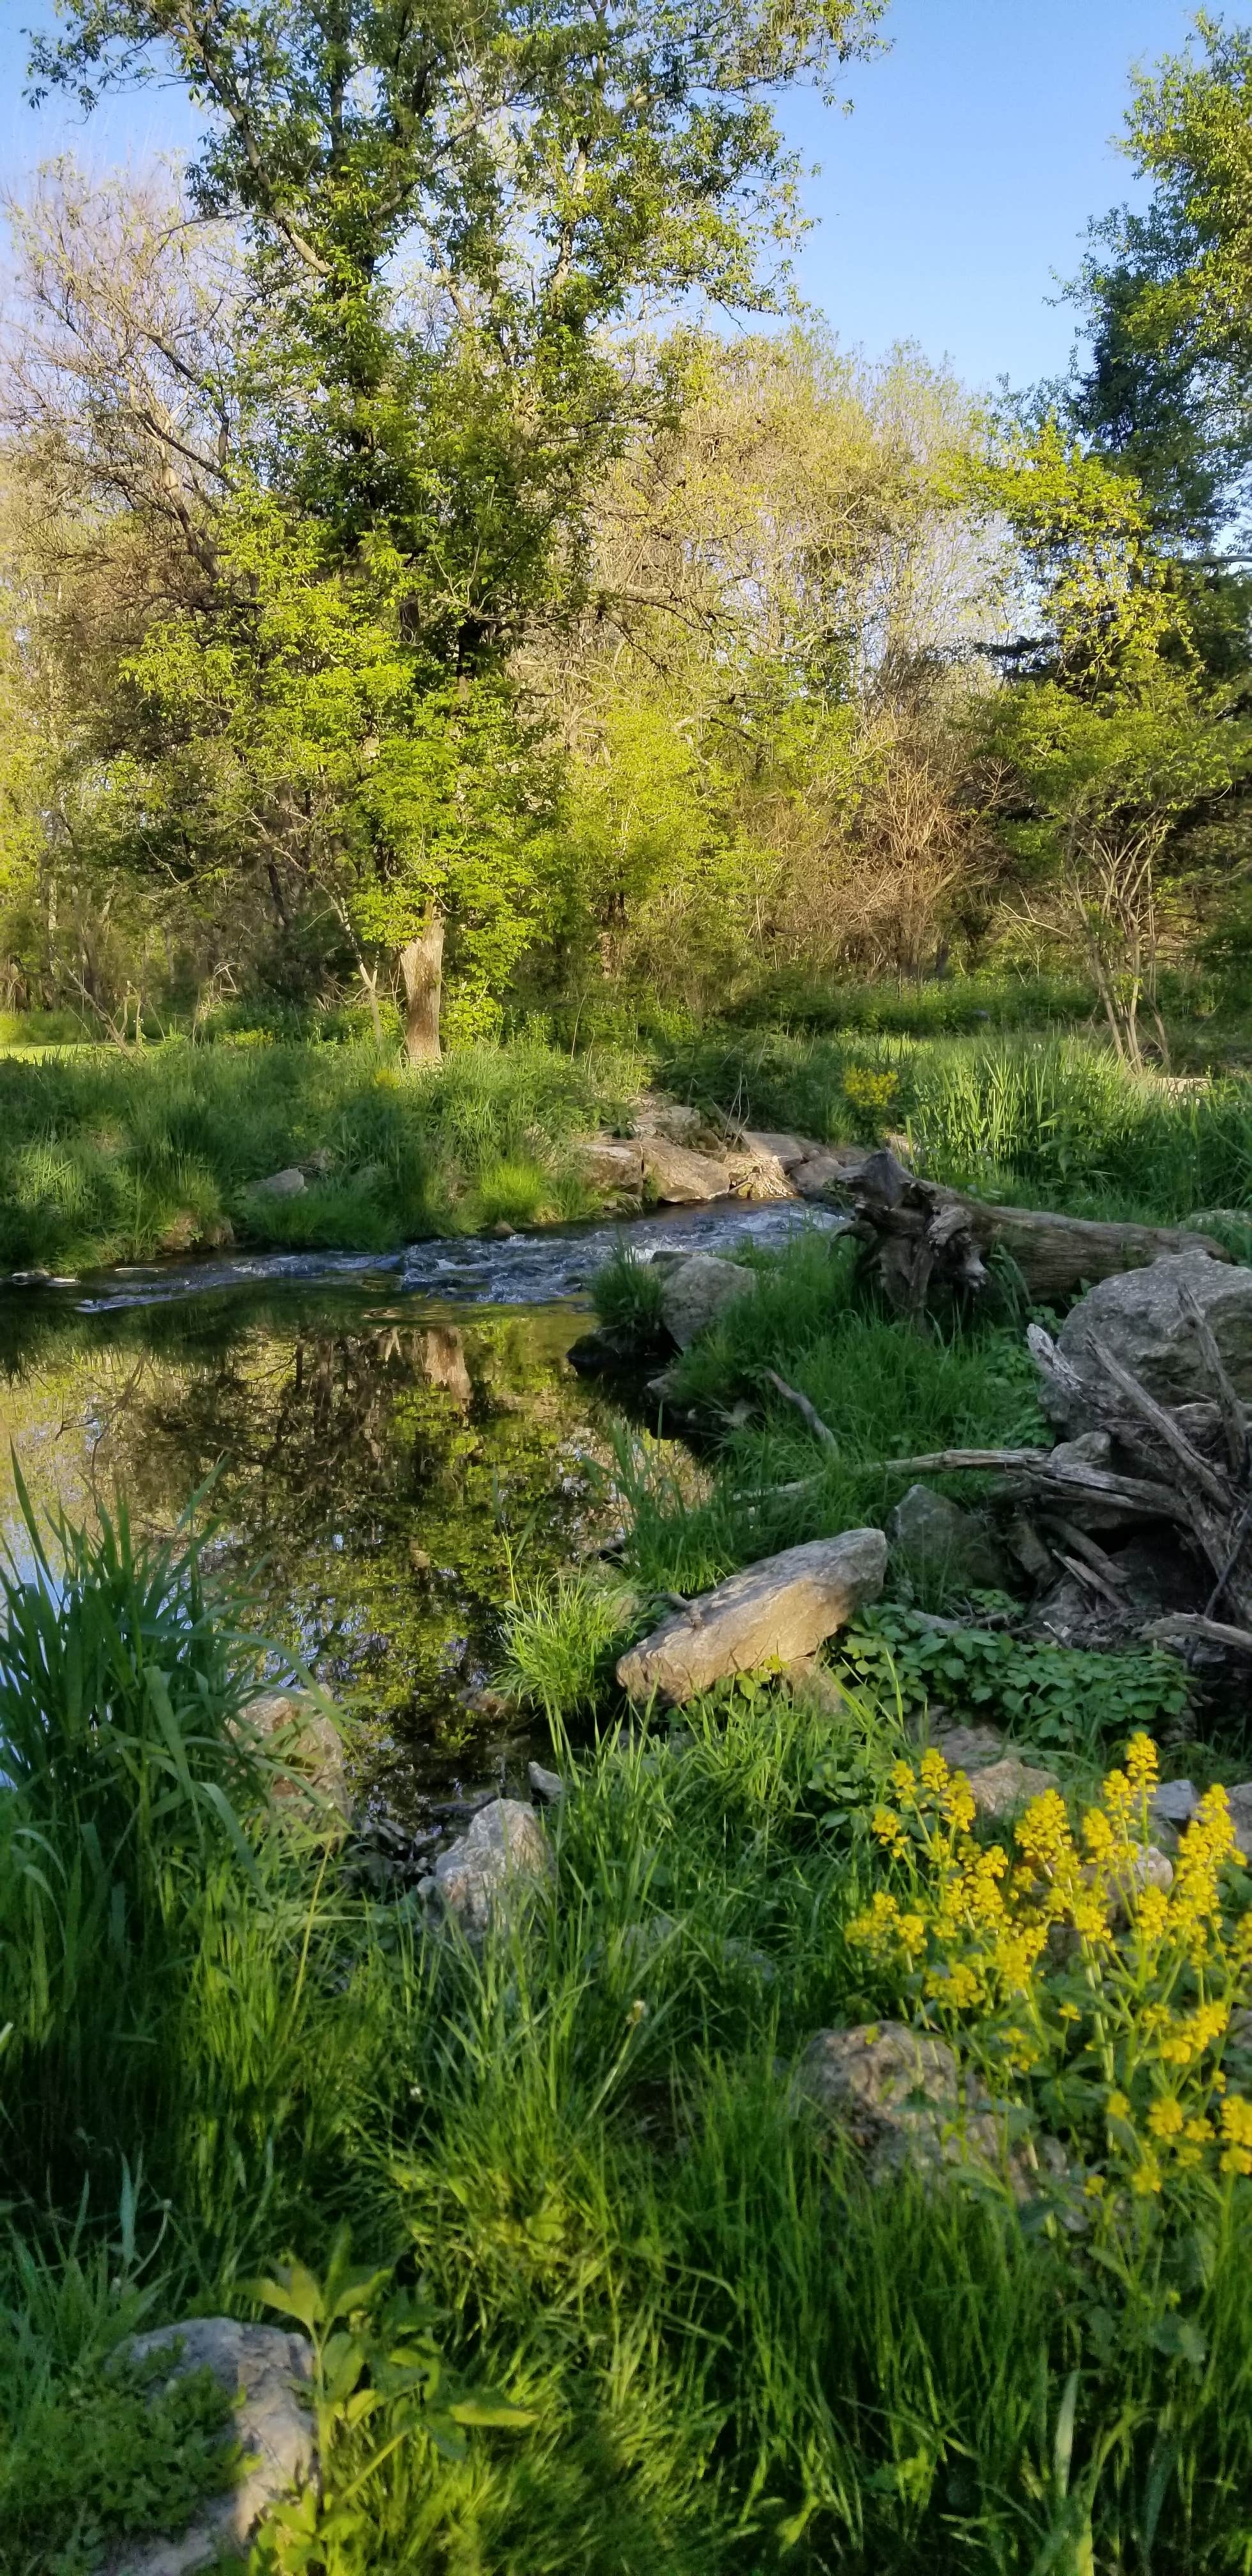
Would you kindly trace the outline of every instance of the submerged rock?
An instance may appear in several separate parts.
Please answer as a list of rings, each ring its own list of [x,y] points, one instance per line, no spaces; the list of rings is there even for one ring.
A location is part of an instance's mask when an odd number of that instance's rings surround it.
[[[797,1546],[740,1571],[675,1615],[621,1658],[616,1669],[620,1686],[636,1699],[656,1694],[679,1703],[729,1677],[775,1663],[790,1664],[811,1654],[864,1603],[880,1593],[886,1564],[886,1539],[879,1529],[863,1529]]]
[[[494,1799],[480,1808],[464,1834],[436,1861],[432,1876],[422,1881],[420,1894],[436,1901],[472,1941],[479,1941],[493,1924],[507,1921],[552,1869],[552,1854],[543,1828],[531,1807],[516,1800]]]
[[[414,1352],[423,1378],[430,1385],[446,1392],[459,1404],[467,1405],[472,1401],[473,1387],[466,1360],[463,1336],[457,1328],[438,1325],[423,1328],[414,1338]]]
[[[755,1290],[757,1274],[732,1261],[713,1255],[695,1253],[667,1268],[661,1299],[663,1323],[682,1351],[715,1322],[727,1306]]]
[[[312,2349],[301,2335],[224,2318],[197,2318],[131,2337],[119,2357],[138,2363],[167,2350],[171,2369],[158,2388],[207,2367],[238,2407],[223,2439],[239,2445],[244,2460],[241,2482],[200,2504],[193,2520],[180,2534],[127,2543],[107,2561],[107,2576],[195,2576],[195,2571],[216,2567],[221,2557],[245,2555],[266,2509],[317,2478],[317,2451],[313,2416],[302,2397],[312,2381]]]

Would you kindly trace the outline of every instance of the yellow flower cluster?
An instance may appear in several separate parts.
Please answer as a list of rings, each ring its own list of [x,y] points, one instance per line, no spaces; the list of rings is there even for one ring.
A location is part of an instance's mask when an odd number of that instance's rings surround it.
[[[973,1838],[974,1804],[967,1780],[932,1751],[889,1775],[894,1802],[876,1811],[872,1828],[893,1879],[849,1925],[850,1941],[943,2024],[961,2023],[966,2039],[993,2061],[997,2077],[1066,2074],[1066,2100],[1087,2106],[1086,2133],[1075,2143],[1096,2155],[1086,2188],[1096,2198],[1119,2176],[1144,2200],[1158,2196],[1175,2177],[1201,2171],[1252,2176],[1252,2104],[1228,2092],[1220,2060],[1232,2013],[1252,1989],[1252,1909],[1231,1919],[1222,1866],[1239,1859],[1226,1792],[1211,1788],[1181,1842],[1168,1887],[1148,1875],[1148,1806],[1157,1778],[1157,1749],[1139,1734],[1074,1831],[1063,1797],[1053,1790],[1031,1802],[1015,1830],[1015,1852]]]
[[[875,1073],[864,1067],[851,1067],[845,1073],[843,1087],[845,1097],[854,1108],[867,1115],[884,1116],[891,1110],[896,1097],[897,1077],[891,1070]]]

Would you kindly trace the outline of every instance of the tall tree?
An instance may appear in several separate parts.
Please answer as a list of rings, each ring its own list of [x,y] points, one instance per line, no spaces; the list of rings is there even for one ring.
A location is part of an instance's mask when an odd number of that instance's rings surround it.
[[[197,0],[64,0],[61,30],[34,47],[33,89],[63,85],[90,108],[106,87],[177,76],[206,113],[207,133],[190,185],[200,214],[241,223],[270,329],[247,474],[218,516],[220,578],[213,610],[148,643],[132,674],[160,729],[176,685],[185,711],[200,707],[214,752],[204,775],[220,782],[223,738],[240,753],[256,705],[269,746],[298,745],[286,786],[263,761],[266,830],[284,809],[298,838],[312,794],[321,814],[317,849],[363,963],[386,948],[403,963],[412,1052],[434,1050],[442,922],[482,975],[476,911],[485,882],[509,889],[485,948],[505,955],[504,911],[524,938],[525,741],[507,748],[506,658],[534,620],[576,607],[587,583],[589,495],[634,426],[672,398],[672,377],[630,335],[646,306],[703,299],[758,312],[784,299],[786,241],[797,225],[797,166],[780,138],[770,96],[804,79],[829,93],[842,65],[872,44],[882,0],[433,0]],[[514,783],[508,862],[482,845],[466,795],[487,732]],[[250,755],[227,762],[236,794]]]

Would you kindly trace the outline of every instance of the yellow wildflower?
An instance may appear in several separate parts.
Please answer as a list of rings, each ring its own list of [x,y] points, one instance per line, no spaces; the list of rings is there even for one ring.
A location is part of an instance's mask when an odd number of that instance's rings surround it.
[[[1161,2141],[1178,2136],[1184,2129],[1184,2113],[1178,2101],[1172,2095],[1159,2098],[1152,2106],[1147,2116],[1147,2126],[1150,2133]]]
[[[1162,2177],[1160,2167],[1155,2157],[1147,2153],[1131,2174],[1132,2189],[1141,2197],[1149,2197],[1160,2193],[1162,2186]]]

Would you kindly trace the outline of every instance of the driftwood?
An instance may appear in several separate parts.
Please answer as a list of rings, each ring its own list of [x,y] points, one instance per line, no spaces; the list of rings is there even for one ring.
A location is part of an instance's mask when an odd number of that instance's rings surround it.
[[[790,1384],[772,1367],[766,1367],[763,1372],[765,1378],[782,1397],[798,1411],[808,1427],[822,1444],[837,1452],[839,1445],[835,1435],[806,1396]]]
[[[1047,1212],[996,1206],[918,1177],[883,1148],[829,1186],[852,1200],[855,1234],[864,1246],[863,1269],[875,1273],[896,1311],[919,1319],[936,1284],[978,1295],[990,1285],[986,1257],[996,1250],[1013,1261],[1032,1300],[1042,1303],[1175,1252],[1197,1250],[1223,1262],[1232,1256],[1209,1236],[1175,1228],[1090,1221]]]

